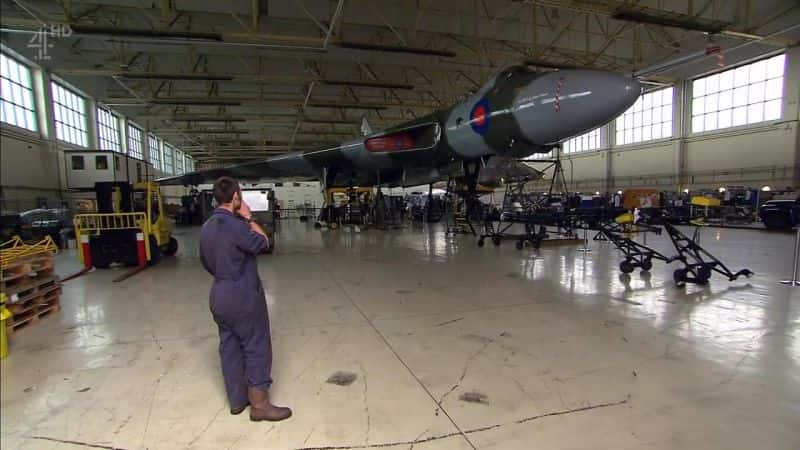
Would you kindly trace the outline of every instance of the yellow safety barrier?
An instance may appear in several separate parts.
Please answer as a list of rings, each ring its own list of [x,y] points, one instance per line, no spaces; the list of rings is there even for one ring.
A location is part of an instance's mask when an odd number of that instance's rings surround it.
[[[26,244],[19,236],[15,236],[10,240],[0,244],[0,266],[6,266],[18,259],[35,255],[49,253],[56,253],[58,248],[50,235],[35,244]]]

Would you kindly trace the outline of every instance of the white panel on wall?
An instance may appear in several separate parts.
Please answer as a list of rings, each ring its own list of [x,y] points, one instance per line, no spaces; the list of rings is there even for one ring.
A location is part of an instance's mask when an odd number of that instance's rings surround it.
[[[633,150],[634,151],[616,151],[612,153],[613,157],[611,164],[613,177],[621,177],[640,176],[650,174],[667,174],[677,172],[676,161],[677,145],[670,142],[663,145]]]
[[[49,149],[48,143],[40,140],[25,140],[16,138],[3,134],[0,143],[0,177],[3,186],[11,186],[31,188],[49,189],[60,190],[58,170],[57,153]]]
[[[705,139],[690,139],[687,144],[687,172],[716,170],[750,168],[769,166],[783,166],[795,164],[795,148],[797,141],[797,123],[786,123],[778,126],[755,132],[735,133],[728,136],[715,136]]]

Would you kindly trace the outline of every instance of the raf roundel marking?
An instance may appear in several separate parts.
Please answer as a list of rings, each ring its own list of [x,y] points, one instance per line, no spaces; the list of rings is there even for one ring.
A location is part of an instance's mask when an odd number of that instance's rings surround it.
[[[490,119],[490,108],[488,99],[484,98],[474,105],[470,113],[470,124],[472,129],[477,133],[483,135],[488,131]]]

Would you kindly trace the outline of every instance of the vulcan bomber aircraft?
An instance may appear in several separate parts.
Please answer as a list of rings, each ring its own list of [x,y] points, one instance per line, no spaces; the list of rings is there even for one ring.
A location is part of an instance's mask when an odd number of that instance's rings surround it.
[[[320,180],[325,188],[369,185],[394,186],[413,186],[442,181],[454,176],[465,176],[469,185],[475,183],[481,167],[492,157],[524,158],[536,153],[547,153],[564,140],[584,133],[610,121],[634,104],[643,89],[636,79],[617,73],[594,70],[563,70],[544,72],[521,66],[512,66],[501,71],[469,98],[451,107],[394,127],[324,148],[294,152],[221,168],[188,173],[180,176],[158,180],[163,185],[196,185],[210,182],[223,175],[245,180],[275,179]]]

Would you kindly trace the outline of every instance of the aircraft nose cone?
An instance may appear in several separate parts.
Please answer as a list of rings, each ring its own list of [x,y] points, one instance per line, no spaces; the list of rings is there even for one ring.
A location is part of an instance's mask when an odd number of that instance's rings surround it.
[[[605,82],[612,94],[612,98],[616,97],[618,105],[616,109],[619,111],[618,115],[623,113],[634,104],[641,94],[642,90],[642,86],[638,79],[620,74],[607,73],[609,79]],[[611,103],[612,99],[608,101]]]
[[[584,133],[610,122],[633,105],[640,96],[642,88],[638,80],[618,73],[594,70],[563,70],[542,76],[523,93],[522,99],[535,99],[522,110],[519,119],[521,127],[529,139],[539,144],[552,144],[570,137]]]
[[[642,88],[638,80],[619,73],[589,70],[576,70],[574,71],[563,71],[560,78],[562,86],[559,98],[560,105],[557,112],[564,113],[576,118],[575,123],[578,127],[588,127],[592,128],[605,124],[621,114],[633,105],[641,94]]]

